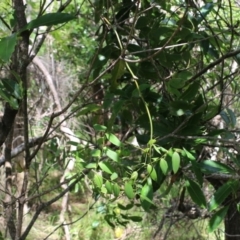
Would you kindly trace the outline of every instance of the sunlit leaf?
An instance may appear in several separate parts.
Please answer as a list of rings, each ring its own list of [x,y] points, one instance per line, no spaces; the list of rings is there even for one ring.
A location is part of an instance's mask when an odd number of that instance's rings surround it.
[[[103,162],[103,161],[99,163],[99,167],[105,172],[111,174],[114,172],[114,169],[110,163],[107,162]]]
[[[106,154],[108,157],[114,161],[118,162],[119,160],[119,154],[116,152],[110,149],[107,149]]]
[[[112,194],[113,190],[112,192],[112,184],[108,181],[105,182],[105,186],[106,188],[108,193],[111,194]]]
[[[126,182],[125,185],[124,190],[126,195],[129,199],[133,199],[135,196],[133,188],[131,183],[130,182]]]
[[[86,165],[86,168],[91,169],[96,169],[97,168],[97,164],[95,163],[90,163]]]
[[[138,176],[138,172],[136,171],[134,171],[131,175],[131,177],[129,177],[133,180],[136,180]]]
[[[150,175],[151,179],[154,179],[152,180],[157,181],[157,175],[156,171],[152,165],[148,164],[147,167],[148,174]]]
[[[107,127],[102,125],[97,124],[93,124],[95,125],[93,126],[96,131],[106,131],[107,129]]]
[[[188,151],[184,148],[183,149],[186,154],[188,158],[188,159],[192,160],[196,160],[196,159],[192,154],[192,153]]]
[[[118,178],[118,174],[115,172],[111,175],[110,179],[113,181]]]
[[[162,158],[160,161],[160,167],[163,173],[163,174],[167,175],[168,171],[168,164],[166,160]]]
[[[96,157],[100,158],[101,156],[101,151],[98,149],[93,149],[92,152],[92,157]]]
[[[151,206],[153,203],[152,204],[153,194],[153,190],[151,185],[145,184],[142,188],[140,195],[141,205],[145,211],[148,211]]]
[[[113,184],[112,188],[114,196],[117,197],[118,197],[120,192],[120,188],[116,182],[115,184]]]
[[[107,133],[105,134],[107,138],[110,142],[116,146],[120,147],[122,145],[121,141],[113,134],[111,133]]]
[[[103,179],[101,175],[97,173],[94,175],[93,182],[96,188],[97,187],[98,189],[102,189],[101,188],[103,184]]]
[[[214,214],[211,218],[209,222],[209,232],[212,232],[216,230],[224,219],[227,213],[229,206],[226,206],[222,208]]]
[[[174,173],[177,173],[179,169],[180,165],[180,157],[178,153],[176,152],[174,152],[172,156],[172,169]]]

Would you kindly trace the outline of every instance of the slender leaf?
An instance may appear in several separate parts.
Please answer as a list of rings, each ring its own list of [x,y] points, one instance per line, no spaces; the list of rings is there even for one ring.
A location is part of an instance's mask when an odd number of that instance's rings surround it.
[[[17,35],[15,34],[10,35],[12,36],[8,36],[1,39],[0,44],[0,61],[1,59],[4,63],[5,62],[9,61],[14,50],[17,42]]]
[[[93,125],[95,126],[93,126],[96,131],[106,131],[107,129],[107,127],[103,125],[95,124]]]
[[[226,183],[219,188],[217,190],[212,197],[209,204],[209,211],[213,211],[214,210],[222,204],[224,200],[228,197],[230,193],[232,193],[236,192],[239,188],[239,180],[234,180],[236,181],[230,181]]]
[[[56,12],[58,13],[48,13],[33,20],[28,23],[26,27],[25,27],[20,31],[28,30],[40,27],[41,26],[51,26],[59,24],[65,23],[74,19],[77,17],[71,14],[65,13]]]
[[[122,76],[124,72],[125,64],[124,60],[120,59],[115,65],[113,70],[112,73],[112,77],[110,81],[111,89],[114,90],[116,89],[118,85],[117,80]]]
[[[199,163],[200,169],[201,167],[202,172],[207,173],[235,173],[235,171],[233,169],[226,165],[222,163],[215,161],[210,160],[206,160]]]
[[[197,157],[193,156],[193,154],[184,148],[183,149],[186,154],[188,159],[192,160],[196,160],[196,158]]]
[[[119,203],[118,202],[118,207],[123,210],[129,210],[133,208],[135,206],[134,203],[130,203],[125,206]]]
[[[222,208],[214,214],[211,218],[209,222],[209,232],[212,232],[216,230],[224,219],[227,213],[229,206],[226,206]]]
[[[186,183],[186,187],[188,192],[192,199],[198,206],[202,207],[206,207],[206,200],[204,195],[203,192],[198,184],[190,179],[187,178]]]
[[[133,221],[134,222],[141,222],[142,221],[142,217],[138,216],[128,216],[128,219]]]

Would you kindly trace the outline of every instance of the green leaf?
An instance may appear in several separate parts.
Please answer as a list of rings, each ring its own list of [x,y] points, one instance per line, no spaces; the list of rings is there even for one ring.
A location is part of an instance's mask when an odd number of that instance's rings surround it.
[[[197,180],[200,186],[202,186],[203,182],[203,175],[199,168],[198,163],[197,163],[194,161],[192,161],[191,164],[191,168],[196,177]]]
[[[219,108],[218,104],[217,106],[213,105],[211,105],[207,107],[207,111],[205,116],[203,120],[203,121],[207,121],[211,119],[218,114]]]
[[[192,160],[196,160],[195,156],[193,156],[191,152],[187,151],[184,147],[183,149],[186,154],[188,159]]]
[[[134,180],[135,181],[138,177],[138,173],[139,172],[136,171],[132,172],[130,179]]]
[[[5,91],[6,95],[11,95],[16,98],[20,100],[21,98],[22,100],[22,96],[23,94],[21,84],[13,80],[9,79],[1,79],[0,86],[4,91]]]
[[[1,39],[0,44],[0,61],[1,59],[4,63],[5,62],[9,61],[14,50],[17,42],[17,35],[15,34],[10,35],[12,36],[8,36]]]
[[[230,181],[226,183],[219,188],[217,190],[212,197],[209,204],[209,211],[213,211],[214,210],[222,204],[224,200],[228,197],[230,193],[232,193],[236,192],[239,188],[239,180],[234,180],[236,181]]]
[[[107,133],[105,134],[107,138],[110,142],[116,146],[120,147],[122,145],[121,141],[113,134],[111,133]]]
[[[105,187],[106,187],[108,193],[111,194],[112,194],[113,190],[112,191],[113,188],[111,182],[108,181],[108,179],[105,183]]]
[[[77,112],[77,116],[86,115],[86,114],[98,111],[100,109],[101,109],[99,105],[95,104],[90,104],[84,107],[79,111]]]
[[[117,197],[118,197],[120,192],[120,188],[117,183],[115,183],[112,188],[114,196]]]
[[[116,152],[110,149],[107,149],[106,154],[109,158],[116,162],[120,161],[119,160],[119,154]]]
[[[201,162],[200,161],[199,165],[201,169],[202,172],[207,173],[226,173],[224,174],[231,173],[235,173],[234,169],[233,169],[226,165],[222,163],[210,160],[206,160]]]
[[[199,91],[200,85],[200,81],[196,81],[190,85],[187,89],[188,90],[185,90],[181,96],[181,99],[184,100],[189,101],[193,100]]]
[[[40,27],[41,26],[51,26],[59,24],[65,23],[74,19],[77,17],[71,14],[66,13],[62,13],[58,12],[59,13],[48,13],[42,16],[38,17],[38,18],[31,21],[22,29],[21,28],[21,32],[28,29],[28,30]]]
[[[147,171],[151,178],[155,181],[157,181],[157,175],[156,171],[152,165],[148,164],[147,167]]]
[[[94,149],[91,151],[91,155],[92,157],[96,157],[100,158],[101,156],[101,151],[98,149]],[[79,144],[79,143],[78,142],[78,144]]]
[[[136,98],[140,97],[140,93],[144,92],[144,90],[149,89],[150,89],[151,86],[148,84],[143,84],[139,85],[139,88],[134,89],[132,93],[132,97],[138,97]],[[148,143],[151,147],[156,141],[155,139],[150,139]]]
[[[125,61],[121,59],[115,64],[115,65],[112,71],[112,78],[110,80],[110,84],[111,90],[115,90],[116,89],[118,85],[117,80],[123,75],[125,67]]]
[[[135,196],[133,188],[131,183],[130,182],[126,182],[125,185],[124,190],[126,195],[129,199],[133,199]]]
[[[176,152],[174,152],[172,156],[172,169],[174,173],[177,173],[179,169],[180,165],[180,157],[178,153]]]
[[[153,190],[151,185],[149,185],[146,183],[142,188],[140,195],[141,205],[145,211],[148,211],[153,203],[152,204],[153,194]]]
[[[211,218],[209,222],[209,232],[212,232],[216,230],[224,219],[227,213],[229,206],[226,206],[222,208],[214,214]]]
[[[185,83],[192,75],[192,73],[188,71],[183,71],[181,72],[180,72],[176,74],[172,77],[168,83],[168,85],[172,87],[173,88],[179,89],[183,87],[184,87]]]
[[[118,178],[118,174],[115,172],[111,175],[110,179],[113,181]]]
[[[202,207],[206,207],[206,200],[204,195],[199,185],[195,182],[190,179],[186,178],[187,179],[185,183],[186,183],[186,188],[193,201],[199,206]]]
[[[106,131],[107,129],[107,127],[103,125],[95,124],[93,125],[95,126],[93,126],[96,131]]]
[[[103,179],[101,175],[97,173],[96,173],[93,178],[93,182],[95,187],[99,189],[101,189],[101,188],[103,184]]]
[[[104,172],[111,174],[115,171],[114,170],[110,163],[106,162],[101,162],[100,161],[99,166]]]
[[[91,169],[96,169],[97,168],[97,164],[95,163],[90,163],[86,165],[86,168]]]
[[[167,175],[168,171],[168,164],[166,160],[162,158],[160,161],[160,167],[164,175]]]
[[[8,102],[13,109],[18,109],[19,106],[18,103],[17,99],[13,97],[8,93],[6,93],[6,91],[1,89],[0,87],[0,96],[7,102]]]

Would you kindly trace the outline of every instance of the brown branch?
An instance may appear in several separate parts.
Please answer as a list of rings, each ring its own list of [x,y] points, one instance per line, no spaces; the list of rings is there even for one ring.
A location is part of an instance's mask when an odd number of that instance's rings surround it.
[[[11,159],[17,156],[25,150],[25,144],[23,143],[14,148],[11,152]],[[30,148],[34,147],[40,143],[43,139],[43,137],[40,137],[36,138],[30,139],[28,146]],[[1,158],[0,156],[0,167],[5,164],[6,159],[3,155]],[[49,140],[51,138],[46,138],[45,137],[44,142]]]
[[[190,83],[192,82],[199,77],[200,77],[204,74],[209,70],[222,62],[226,59],[233,57],[239,54],[240,53],[240,49],[233,51],[226,54],[221,57],[215,61],[211,63],[196,74],[191,78],[187,81]]]

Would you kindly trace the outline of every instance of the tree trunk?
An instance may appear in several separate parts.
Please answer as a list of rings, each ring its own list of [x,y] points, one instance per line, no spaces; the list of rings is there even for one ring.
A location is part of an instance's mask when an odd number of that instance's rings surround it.
[[[236,203],[234,200],[229,207],[227,214],[225,218],[225,240],[240,240],[240,212],[238,212],[237,208]]]

